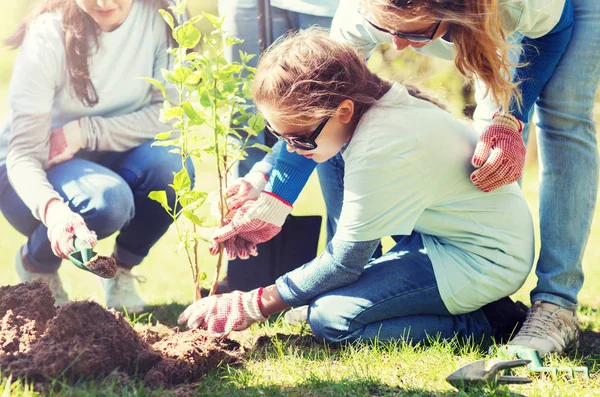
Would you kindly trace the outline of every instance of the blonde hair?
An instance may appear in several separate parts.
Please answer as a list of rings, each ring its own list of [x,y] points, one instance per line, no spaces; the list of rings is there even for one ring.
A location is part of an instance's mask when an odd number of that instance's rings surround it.
[[[369,70],[365,62],[353,48],[330,39],[327,31],[313,27],[297,33],[292,33],[280,38],[266,50],[259,60],[253,88],[253,98],[258,108],[269,105],[277,117],[299,125],[322,120],[333,115],[342,101],[348,99],[354,102],[354,118],[358,119],[380,98],[389,90],[391,84],[377,76]]]
[[[404,23],[419,20],[424,16],[448,22],[456,51],[455,64],[458,70],[464,77],[469,78],[476,76],[484,82],[488,91],[497,104],[507,108],[512,99],[519,107],[521,102],[521,94],[517,84],[512,81],[511,69],[516,66],[509,60],[509,51],[515,47],[508,43],[502,30],[498,0],[362,0],[363,9],[375,19],[373,23],[381,24],[385,27],[391,27],[401,19]]]

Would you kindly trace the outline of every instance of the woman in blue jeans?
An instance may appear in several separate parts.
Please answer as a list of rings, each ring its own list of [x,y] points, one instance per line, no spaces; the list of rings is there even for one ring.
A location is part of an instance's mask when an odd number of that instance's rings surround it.
[[[477,108],[475,112],[475,126],[482,134],[471,161],[477,168],[470,176],[475,186],[485,191],[492,191],[499,186],[517,180],[521,175],[525,157],[524,139],[528,137],[527,125],[534,106],[537,114],[538,140],[541,167],[540,182],[540,226],[541,248],[536,270],[538,284],[531,294],[532,307],[525,325],[511,343],[536,349],[542,357],[550,352],[561,352],[577,343],[579,332],[577,316],[577,296],[583,285],[582,259],[589,234],[595,206],[598,186],[598,158],[593,111],[595,96],[600,79],[600,2],[593,0],[454,1],[348,0],[336,11],[331,34],[333,39],[352,45],[366,58],[379,43],[390,43],[400,50],[410,47],[422,53],[454,60],[460,72],[468,77],[477,76]],[[292,159],[283,150],[272,172],[267,190],[293,203],[299,191],[271,180],[275,176],[284,180],[295,179],[301,187],[309,174],[299,163],[306,159]],[[246,232],[246,236],[255,242],[268,240],[272,234],[256,229],[254,233]],[[511,43],[522,43],[517,63],[506,38]],[[513,120],[512,127],[501,127],[498,123],[507,117]],[[341,168],[337,160],[331,169]],[[216,241],[223,241],[217,232]]]
[[[119,232],[113,254],[118,266],[116,277],[105,282],[106,302],[108,307],[136,312],[143,309],[144,303],[135,290],[132,268],[141,263],[157,240],[164,234],[172,221],[159,204],[150,200],[147,195],[154,190],[166,190],[172,206],[175,200],[168,186],[174,173],[182,169],[181,158],[164,147],[150,147],[154,136],[166,128],[157,120],[163,100],[161,92],[138,78],[149,75],[162,80],[160,69],[171,65],[167,51],[171,32],[157,10],[168,6],[156,0],[121,0],[103,3],[91,0],[44,0],[6,43],[20,49],[14,65],[9,94],[10,116],[0,136],[0,209],[9,223],[28,238],[27,243],[17,251],[15,265],[21,281],[40,279],[47,283],[58,306],[69,300],[57,272],[61,262],[72,251],[75,237],[85,240],[93,246],[98,240]],[[193,166],[188,162],[187,168],[193,180]]]
[[[462,336],[507,338],[518,324],[519,308],[506,297],[521,287],[531,268],[534,256],[533,222],[523,194],[516,183],[505,185],[490,193],[481,192],[467,177],[474,170],[469,159],[478,139],[476,132],[441,108],[400,84],[382,80],[371,72],[355,50],[330,39],[326,33],[317,29],[308,29],[279,41],[261,57],[255,78],[253,99],[266,120],[268,130],[286,143],[287,150],[294,155],[322,164],[340,153],[344,159],[343,200],[334,203],[342,210],[334,237],[320,256],[277,279],[275,284],[248,292],[235,291],[202,299],[188,307],[178,320],[191,328],[202,327],[218,336],[246,327],[286,308],[309,304],[308,321],[316,336],[328,341],[405,339],[419,341],[438,335],[445,339]],[[292,206],[280,197],[263,191],[264,207],[250,201],[238,207],[230,200],[237,216],[220,231],[247,241],[254,229],[244,227],[248,218],[264,225],[263,230],[275,227],[274,222]],[[381,238],[391,235],[398,241],[392,249],[376,259],[371,259]],[[512,120],[505,116],[501,122],[512,128]],[[295,185],[295,180],[286,180],[285,185]]]

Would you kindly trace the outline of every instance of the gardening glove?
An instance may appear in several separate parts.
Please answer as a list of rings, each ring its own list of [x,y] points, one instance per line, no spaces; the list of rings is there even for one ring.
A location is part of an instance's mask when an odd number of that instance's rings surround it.
[[[495,113],[491,124],[484,130],[476,147],[472,160],[473,167],[479,168],[471,174],[471,179],[475,186],[485,192],[489,192],[501,186],[515,182],[521,177],[524,168],[526,152],[526,148],[521,135],[523,124],[513,116],[507,113]]]
[[[79,119],[66,124],[63,126],[52,130],[50,137],[50,147],[48,163],[47,162],[46,169],[66,161],[72,159],[77,152],[83,148],[83,142]]]
[[[191,329],[200,328],[204,329],[217,336],[222,336],[226,335],[232,331],[240,331],[246,329],[255,322],[264,321],[268,318],[262,315],[260,301],[263,290],[263,287],[248,292],[234,291],[230,293],[215,295],[200,299],[188,307],[178,318],[178,324],[182,325],[187,323],[187,327]]]
[[[225,193],[226,205],[228,211],[225,215],[223,222],[225,224],[229,223],[235,212],[238,209],[249,200],[258,198],[260,193],[266,185],[269,177],[261,172],[255,171],[254,172],[250,172],[242,178],[238,178],[230,185]],[[216,199],[211,206],[211,212],[214,217],[218,219],[221,219],[220,204],[220,200]]]
[[[223,248],[225,254],[229,260],[233,260],[237,258],[243,259],[247,259],[251,256],[258,256],[257,248],[256,244],[244,240],[236,236],[229,239],[223,243]],[[219,252],[219,243],[212,243],[209,248],[209,252],[213,255],[217,255]]]
[[[77,237],[85,241],[92,247],[96,246],[97,238],[95,232],[89,230],[81,216],[71,211],[67,204],[57,199],[53,199],[47,204],[45,215],[44,222],[48,229],[47,233],[53,253],[58,257],[68,260],[68,255],[74,251],[74,238]]]
[[[218,229],[214,232],[211,238],[212,242],[211,252],[214,252],[215,246],[236,237],[247,242],[246,246],[250,251],[255,245],[269,240],[279,233],[284,222],[292,209],[292,205],[270,192],[261,192],[258,199],[248,201],[241,207],[237,211],[229,223]],[[235,240],[235,247],[241,247],[241,242]]]

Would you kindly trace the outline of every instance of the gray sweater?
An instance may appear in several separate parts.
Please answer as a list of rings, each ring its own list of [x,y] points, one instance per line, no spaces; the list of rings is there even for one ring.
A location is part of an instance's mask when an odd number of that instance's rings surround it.
[[[11,111],[0,135],[0,165],[5,163],[11,184],[35,217],[41,220],[48,201],[61,197],[48,181],[45,170],[49,153],[50,130],[80,118],[85,151],[126,151],[154,138],[157,134],[170,128],[157,120],[163,101],[161,92],[139,77],[152,77],[162,81],[161,69],[169,67],[171,59],[167,53],[167,27],[155,7],[148,2],[136,0],[130,14],[123,24],[114,31],[101,33],[97,51],[91,53],[90,74],[99,97],[99,103],[91,108],[85,107],[73,93],[66,64],[64,36],[61,26],[61,15],[57,13],[45,13],[32,22],[16,59],[11,80],[8,100]],[[169,96],[175,96],[174,86],[167,87]]]

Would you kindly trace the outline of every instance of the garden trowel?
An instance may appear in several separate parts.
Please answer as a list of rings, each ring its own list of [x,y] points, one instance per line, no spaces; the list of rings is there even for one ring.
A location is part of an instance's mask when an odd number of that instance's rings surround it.
[[[70,261],[79,268],[90,272],[103,278],[111,278],[115,276],[117,268],[115,259],[110,257],[99,255],[95,253],[90,245],[84,240],[75,238],[74,245],[75,250],[69,256]]]
[[[529,383],[533,380],[522,377],[502,375],[501,371],[517,367],[523,366],[531,362],[523,359],[513,360],[501,360],[495,359],[489,360],[486,365],[486,361],[482,359],[473,362],[455,371],[446,378],[449,383],[460,390],[467,389],[473,387],[480,387],[490,385],[494,386],[501,384],[522,384]]]

